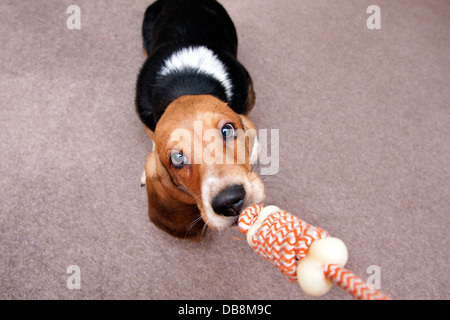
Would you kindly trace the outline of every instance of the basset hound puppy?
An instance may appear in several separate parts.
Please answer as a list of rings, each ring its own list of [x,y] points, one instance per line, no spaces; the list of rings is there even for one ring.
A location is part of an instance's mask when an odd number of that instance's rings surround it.
[[[136,88],[136,110],[154,144],[153,150],[146,158],[144,177],[148,195],[149,217],[155,225],[174,236],[200,241],[206,227],[219,230],[235,225],[240,213],[245,207],[265,201],[264,186],[260,178],[252,169],[259,152],[255,126],[247,117],[256,102],[250,74],[237,59],[237,34],[233,23],[225,9],[216,0],[158,0],[147,8],[142,28],[144,48],[148,56],[138,76]]]

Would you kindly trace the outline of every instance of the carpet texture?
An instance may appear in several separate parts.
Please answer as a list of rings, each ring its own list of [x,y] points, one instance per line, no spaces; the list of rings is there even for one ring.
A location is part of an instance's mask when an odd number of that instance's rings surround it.
[[[0,5],[0,189],[0,299],[311,299],[267,262],[251,251],[236,228],[220,232],[209,231],[201,243],[175,239],[157,229],[148,219],[146,191],[138,185],[146,156],[151,150],[151,145],[134,110],[134,88],[137,74],[144,60],[140,30],[144,11],[150,2],[142,0],[74,1],[23,1],[1,0]],[[349,250],[348,268],[367,280],[372,274],[366,270],[373,265],[379,268],[381,290],[395,299],[449,299],[450,127],[450,2],[443,0],[418,1],[232,0],[221,0],[237,26],[240,44],[239,57],[253,77],[257,99],[256,107],[250,117],[260,129],[279,129],[279,143],[273,142],[273,162],[279,145],[279,167],[275,174],[263,177],[267,190],[267,204],[274,204],[344,240]],[[66,25],[68,6],[77,4],[81,10],[81,30],[69,30]],[[381,10],[381,30],[369,30],[366,25],[368,6],[377,4]],[[67,267],[77,265],[81,273],[81,289],[67,289]],[[350,299],[345,292],[334,287],[323,299]]]

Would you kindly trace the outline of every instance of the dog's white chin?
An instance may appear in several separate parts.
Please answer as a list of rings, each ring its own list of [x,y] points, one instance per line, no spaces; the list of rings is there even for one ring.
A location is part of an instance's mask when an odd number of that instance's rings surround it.
[[[227,217],[219,215],[217,215],[212,209],[210,210],[204,210],[203,215],[203,219],[208,226],[212,229],[217,230],[223,230],[232,226],[236,221],[237,217]]]

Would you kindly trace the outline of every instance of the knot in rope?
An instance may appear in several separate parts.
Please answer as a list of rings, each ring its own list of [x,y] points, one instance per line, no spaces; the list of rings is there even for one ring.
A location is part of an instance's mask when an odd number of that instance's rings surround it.
[[[253,231],[249,241],[250,246],[260,255],[270,261],[292,282],[297,281],[297,276],[296,267],[299,261],[305,257],[313,241],[328,237],[328,233],[322,229],[312,226],[293,215],[274,206],[265,207],[263,213],[261,205],[254,205],[244,210],[240,216],[238,225],[241,232],[245,234],[249,232]]]

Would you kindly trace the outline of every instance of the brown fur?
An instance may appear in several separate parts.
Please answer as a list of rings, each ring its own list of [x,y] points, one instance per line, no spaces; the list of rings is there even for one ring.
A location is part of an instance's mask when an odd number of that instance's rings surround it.
[[[155,144],[155,149],[147,158],[145,167],[150,219],[156,225],[173,236],[195,240],[200,240],[206,223],[210,227],[219,229],[228,224],[227,220],[222,217],[216,217],[209,207],[209,200],[226,186],[239,183],[247,186],[249,206],[253,200],[260,201],[264,199],[264,188],[258,176],[253,172],[249,159],[255,137],[256,128],[246,116],[236,114],[223,102],[211,96],[205,95],[180,97],[170,104],[156,126],[155,132],[148,131]],[[226,123],[233,123],[234,127],[241,132],[236,140],[231,142],[225,142],[219,137],[214,136],[214,140],[204,141],[203,137],[207,130],[214,135]],[[170,159],[171,150],[181,148],[185,155],[190,159],[190,163],[181,169],[174,168],[171,164]],[[199,152],[206,157],[210,155],[214,157],[217,150],[223,150],[223,163],[209,163],[203,158],[201,163],[194,163],[195,155]],[[188,139],[177,139],[171,141],[171,137],[178,129],[182,129],[191,138],[190,144]],[[225,152],[230,147],[229,143],[234,143],[235,151],[242,147],[245,153],[234,152],[230,155]],[[202,126],[202,137],[195,136],[194,122]],[[207,186],[202,185],[209,179],[214,179],[214,183]],[[253,133],[244,138],[244,133]],[[214,151],[208,152],[212,146]]]

